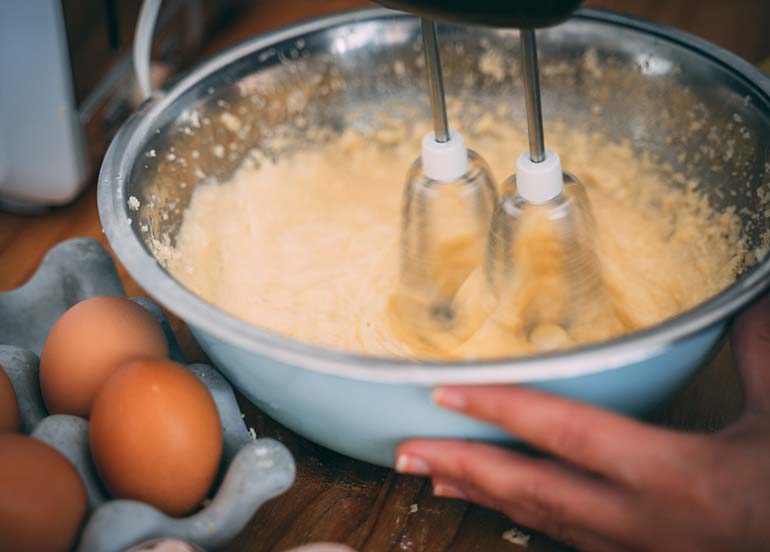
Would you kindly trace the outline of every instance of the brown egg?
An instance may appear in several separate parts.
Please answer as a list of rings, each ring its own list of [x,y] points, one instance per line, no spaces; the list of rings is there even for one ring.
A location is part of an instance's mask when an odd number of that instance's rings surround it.
[[[66,552],[72,548],[87,510],[87,495],[83,484],[75,468],[62,454],[43,442],[33,438],[11,433],[0,434],[0,550],[19,552]]]
[[[89,434],[92,456],[103,482],[113,496],[144,501],[173,516],[187,514],[204,499],[214,480],[222,453],[222,433],[218,411],[208,390],[198,378],[183,366],[167,360],[143,360],[131,363],[119,369],[104,385],[95,400],[91,414]]]
[[[20,424],[18,404],[14,388],[2,365],[0,365],[0,433],[7,432],[18,432]]]
[[[40,385],[46,405],[50,413],[75,415],[88,417],[94,399],[99,389],[111,374],[120,366],[132,360],[143,358],[165,358],[169,355],[168,345],[161,326],[146,309],[125,298],[103,296],[92,298],[77,304],[68,310],[56,323],[50,332],[42,350],[40,365]]]

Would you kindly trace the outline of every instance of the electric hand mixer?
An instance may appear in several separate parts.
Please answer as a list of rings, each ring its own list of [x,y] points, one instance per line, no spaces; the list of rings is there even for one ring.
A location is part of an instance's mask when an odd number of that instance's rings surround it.
[[[495,298],[494,319],[542,349],[560,348],[569,341],[568,330],[574,330],[578,319],[593,311],[600,295],[600,278],[593,248],[593,222],[590,205],[582,184],[573,175],[563,172],[558,154],[545,148],[541,107],[535,29],[564,21],[579,4],[580,0],[376,0],[383,5],[422,16],[423,35],[435,130],[423,139],[422,154],[409,173],[404,203],[402,242],[401,315],[410,318],[413,326],[424,329],[426,323],[449,329],[455,319],[454,296],[469,274],[455,268],[463,263],[452,262],[453,255],[467,262],[486,246],[485,276]],[[517,158],[516,173],[503,184],[503,197],[495,209],[489,206],[496,198],[489,169],[477,154],[466,150],[462,136],[448,130],[435,26],[428,18],[520,28],[521,58],[527,113],[529,150]]]

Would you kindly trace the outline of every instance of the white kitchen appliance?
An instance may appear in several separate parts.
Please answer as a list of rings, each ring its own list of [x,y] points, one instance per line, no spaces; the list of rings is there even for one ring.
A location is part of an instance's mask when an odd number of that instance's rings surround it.
[[[114,132],[139,103],[141,97],[135,91],[131,53],[131,43],[140,3],[126,0],[1,0],[0,5],[0,208],[29,211],[70,202],[83,190]],[[240,0],[172,0],[166,2],[158,20],[153,58],[159,62],[159,75],[174,73],[198,51],[205,38],[222,26],[244,1]]]

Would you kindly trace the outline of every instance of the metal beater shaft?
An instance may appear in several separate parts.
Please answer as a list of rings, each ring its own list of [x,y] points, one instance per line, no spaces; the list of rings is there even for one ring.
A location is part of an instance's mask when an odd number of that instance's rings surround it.
[[[434,129],[436,140],[441,143],[448,142],[450,137],[446,109],[443,81],[435,22],[421,17],[421,23],[425,57],[429,86]]]
[[[531,161],[539,163],[545,160],[545,154],[544,138],[539,78],[536,38],[534,29],[520,29],[522,71],[525,90],[530,156]]]

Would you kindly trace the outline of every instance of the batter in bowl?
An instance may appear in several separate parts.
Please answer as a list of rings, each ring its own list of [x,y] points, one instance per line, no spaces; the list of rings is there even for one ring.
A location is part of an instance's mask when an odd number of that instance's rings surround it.
[[[746,257],[739,235],[739,220],[733,212],[716,213],[694,183],[675,176],[666,178],[651,170],[651,164],[635,156],[628,144],[614,144],[600,137],[556,128],[550,130],[554,149],[560,152],[564,163],[586,184],[596,219],[596,251],[603,282],[602,299],[583,326],[578,325],[566,335],[543,335],[538,339],[524,339],[518,330],[500,322],[488,300],[479,267],[459,267],[469,275],[457,288],[469,322],[440,335],[422,335],[409,313],[397,308],[398,248],[403,177],[414,158],[425,128],[417,128],[396,140],[366,139],[349,130],[334,142],[271,161],[247,161],[228,182],[197,186],[183,220],[173,255],[167,256],[167,267],[178,280],[208,301],[250,323],[297,340],[336,349],[379,356],[436,359],[475,359],[508,357],[603,340],[658,323],[700,303],[733,283]],[[515,152],[526,150],[526,137],[508,126],[492,124],[462,130],[471,147],[486,157],[497,179],[514,172]]]

